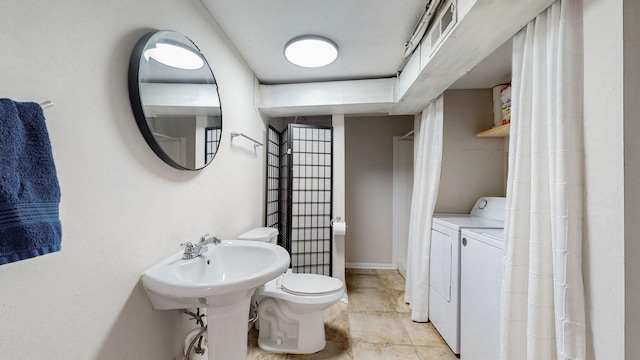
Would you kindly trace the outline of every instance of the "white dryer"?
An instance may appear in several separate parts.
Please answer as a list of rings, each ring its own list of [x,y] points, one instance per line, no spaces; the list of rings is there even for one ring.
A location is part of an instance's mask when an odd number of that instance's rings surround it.
[[[455,354],[460,354],[460,256],[461,230],[466,229],[504,229],[504,224],[506,200],[504,197],[483,197],[478,200],[469,214],[434,214],[432,225],[430,259],[429,319]]]
[[[468,360],[492,360],[500,358],[500,316],[504,253],[504,229],[462,230],[461,269],[461,347],[460,351],[461,359]]]

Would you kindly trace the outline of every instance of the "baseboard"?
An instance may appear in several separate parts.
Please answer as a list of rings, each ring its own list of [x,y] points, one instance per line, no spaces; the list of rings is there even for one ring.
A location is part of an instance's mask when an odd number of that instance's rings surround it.
[[[395,270],[398,268],[397,265],[393,264],[375,263],[358,263],[349,262],[345,263],[345,268],[352,269],[372,269],[391,270]]]
[[[397,265],[398,270],[405,280],[407,276],[406,275],[407,271],[405,267],[400,263],[398,263],[398,267]]]

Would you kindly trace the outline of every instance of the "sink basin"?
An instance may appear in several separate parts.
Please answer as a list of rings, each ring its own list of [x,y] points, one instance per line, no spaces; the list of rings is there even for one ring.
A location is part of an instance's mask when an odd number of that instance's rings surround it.
[[[237,240],[226,240],[217,245],[208,244],[208,251],[192,259],[182,260],[183,252],[177,253],[146,270],[142,275],[142,284],[154,308],[160,310],[199,308],[206,308],[207,318],[207,351],[209,360],[246,359],[247,351],[247,322],[251,299],[256,288],[279,276],[289,267],[290,259],[288,252],[283,248],[275,244]]]
[[[226,240],[218,245],[206,245],[210,249],[203,254],[187,261],[182,259],[182,252],[177,253],[145,271],[142,276],[142,283],[151,301],[154,308],[161,310],[206,307],[210,304],[217,304],[222,305],[227,302],[236,300],[237,296],[244,296],[249,292],[282,274],[289,266],[290,258],[286,250],[277,245],[266,243],[236,240]]]

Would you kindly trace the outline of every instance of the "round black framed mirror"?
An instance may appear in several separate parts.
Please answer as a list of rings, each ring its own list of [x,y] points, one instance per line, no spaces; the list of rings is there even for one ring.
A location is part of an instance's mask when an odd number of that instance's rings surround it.
[[[214,76],[205,58],[196,45],[184,35],[174,31],[153,31],[142,37],[134,47],[129,64],[129,91],[133,112],[140,131],[150,147],[165,162],[175,168],[183,170],[199,170],[207,166],[213,159],[218,149],[222,133],[222,115],[218,87]]]

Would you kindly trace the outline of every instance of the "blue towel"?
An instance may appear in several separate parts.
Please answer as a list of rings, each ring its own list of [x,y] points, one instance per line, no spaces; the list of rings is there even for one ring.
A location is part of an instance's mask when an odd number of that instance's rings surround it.
[[[0,99],[0,265],[61,250],[61,224],[59,218],[60,189],[57,177],[43,111],[39,104],[31,102],[16,102],[9,99]]]

